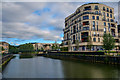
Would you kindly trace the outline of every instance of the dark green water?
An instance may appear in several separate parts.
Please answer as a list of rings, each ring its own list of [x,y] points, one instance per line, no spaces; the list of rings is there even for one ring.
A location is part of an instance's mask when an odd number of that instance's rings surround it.
[[[70,61],[54,59],[43,57],[38,57],[26,59],[20,59],[17,57],[13,59],[8,63],[8,64],[4,70],[3,73],[3,77],[6,78],[120,78],[120,68],[113,66],[101,64],[97,64],[81,62],[77,61]]]

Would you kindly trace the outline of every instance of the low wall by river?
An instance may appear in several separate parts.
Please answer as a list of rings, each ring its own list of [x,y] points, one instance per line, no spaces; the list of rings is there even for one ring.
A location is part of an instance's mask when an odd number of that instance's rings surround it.
[[[105,53],[99,52],[97,55],[97,52],[92,53],[82,52],[84,53],[80,52],[82,53],[78,52],[73,52],[75,53],[70,52],[66,52],[62,53],[58,52],[48,52],[47,54],[43,54],[43,56],[55,58],[62,59],[77,59],[78,60],[91,62],[96,63],[111,64],[116,65],[120,65],[120,56],[107,56],[103,54]]]

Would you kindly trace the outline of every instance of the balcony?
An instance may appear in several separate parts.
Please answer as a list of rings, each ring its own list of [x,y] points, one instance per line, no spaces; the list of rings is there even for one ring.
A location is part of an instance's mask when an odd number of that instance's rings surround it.
[[[83,27],[85,25],[89,25],[89,21],[85,21],[84,23],[83,21]]]
[[[106,19],[102,19],[102,21],[106,21]]]
[[[111,27],[115,27],[115,24],[111,24]]]

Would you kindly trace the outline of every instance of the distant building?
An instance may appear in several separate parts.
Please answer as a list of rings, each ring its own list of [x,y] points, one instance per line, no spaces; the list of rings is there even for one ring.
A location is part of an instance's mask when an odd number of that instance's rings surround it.
[[[8,53],[9,49],[9,43],[5,42],[0,42],[1,53]]]
[[[43,50],[53,50],[52,47],[53,45],[57,45],[59,48],[59,44],[51,43],[32,43],[33,46],[36,51]]]
[[[120,42],[120,38],[118,38],[118,31],[117,24],[114,19],[114,8],[108,6],[103,4],[95,3],[88,3],[90,4],[85,4],[77,8],[77,10],[73,13],[67,17],[65,19],[65,29],[63,29],[64,33],[64,38],[63,43],[64,43],[63,47],[68,48],[69,51],[77,51],[75,50],[81,51],[85,51],[89,50],[87,46],[88,41],[88,37],[91,36],[92,44],[92,50],[94,51],[99,50],[103,50],[102,46],[103,44],[102,45],[103,37],[104,33],[110,33],[114,38],[116,42],[115,45],[117,48],[120,45],[119,40]],[[78,41],[78,46],[76,46],[76,41]],[[76,49],[77,48],[79,49]]]

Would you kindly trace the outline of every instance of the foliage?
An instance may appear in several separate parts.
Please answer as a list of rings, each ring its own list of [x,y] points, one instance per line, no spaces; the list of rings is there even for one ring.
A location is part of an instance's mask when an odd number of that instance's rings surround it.
[[[4,50],[3,46],[1,50],[4,51],[5,49]]]
[[[76,49],[78,52],[79,48],[79,41],[77,40],[75,41],[76,45]]]
[[[59,50],[60,48],[57,44],[56,40],[55,42],[52,46],[52,50]]]
[[[21,55],[20,53],[20,58],[32,58],[34,56],[32,54],[28,53],[22,53]]]
[[[103,39],[103,48],[106,50],[112,50],[115,46],[115,41],[113,37],[109,34],[104,34]]]
[[[93,43],[92,45],[92,40],[91,36],[88,36],[88,41],[87,46],[90,50],[90,52],[92,47]]]
[[[68,51],[68,47],[63,47],[59,49],[62,51]]]
[[[17,46],[15,46],[9,45],[9,53],[11,53],[15,54],[19,52],[19,50]]]
[[[19,46],[19,51],[22,52],[33,52],[34,50],[33,45],[29,43],[25,44]]]

